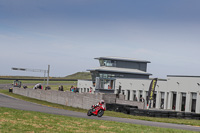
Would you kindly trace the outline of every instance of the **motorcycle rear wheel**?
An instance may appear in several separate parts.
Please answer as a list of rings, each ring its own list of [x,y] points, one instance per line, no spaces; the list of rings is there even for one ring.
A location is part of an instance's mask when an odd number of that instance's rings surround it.
[[[104,111],[103,110],[99,110],[97,115],[98,117],[102,117],[104,113]]]

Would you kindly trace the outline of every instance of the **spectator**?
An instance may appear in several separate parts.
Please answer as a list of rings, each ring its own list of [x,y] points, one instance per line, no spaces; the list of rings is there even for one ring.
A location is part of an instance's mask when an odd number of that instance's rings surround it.
[[[70,90],[71,92],[74,88],[74,86],[71,86]]]
[[[62,84],[60,87],[60,91],[64,91]]]
[[[28,87],[24,85],[23,87],[24,89],[28,88]]]
[[[135,100],[138,101],[136,96]]]
[[[52,87],[49,86],[45,87],[45,90],[51,90],[51,88]]]
[[[139,101],[144,102],[144,98],[143,97],[139,98],[142,100]]]
[[[79,92],[79,88],[75,87],[75,92]]]
[[[74,92],[75,88],[74,86],[71,91]]]
[[[76,94],[77,90],[77,87],[74,87],[74,91]]]
[[[36,84],[33,88],[34,89],[42,89],[42,87],[41,83]]]
[[[108,89],[113,89],[109,86],[111,85],[108,85]]]
[[[92,91],[92,87],[90,87],[90,92],[89,90],[90,94]]]

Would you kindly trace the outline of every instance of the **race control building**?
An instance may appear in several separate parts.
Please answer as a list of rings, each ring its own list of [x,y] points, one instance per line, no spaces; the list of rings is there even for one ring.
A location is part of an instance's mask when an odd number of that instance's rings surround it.
[[[88,69],[91,73],[92,79],[91,81],[85,80],[78,80],[77,86],[80,88],[80,93],[89,92],[92,90],[92,93],[98,92],[107,93],[112,93],[116,94],[119,93],[125,96],[125,100],[136,101],[144,101],[147,105],[149,86],[152,80],[148,76],[153,75],[147,72],[147,65],[151,61],[140,60],[128,58],[114,57],[100,57],[94,59],[98,59],[100,63],[100,67],[96,68]],[[158,79],[154,95],[154,99],[152,103],[151,108],[166,110],[171,110],[189,112],[193,112],[200,113],[200,76],[176,75],[167,75],[167,79]]]

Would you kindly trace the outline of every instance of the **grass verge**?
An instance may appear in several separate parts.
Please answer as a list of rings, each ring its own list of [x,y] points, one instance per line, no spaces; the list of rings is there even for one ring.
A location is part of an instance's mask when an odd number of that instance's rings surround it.
[[[77,81],[49,81],[50,86],[52,90],[58,90],[59,86],[63,85],[64,91],[69,90],[70,90],[71,86],[73,85],[75,88],[77,85]],[[33,85],[28,85],[28,88],[33,88],[35,84],[41,83],[42,85],[44,82],[45,81],[30,80],[19,80],[22,82],[22,86],[24,85],[31,84]],[[5,84],[10,85],[12,84],[14,80],[0,80],[0,84]],[[46,85],[46,82],[45,83]]]
[[[111,111],[105,111],[104,115],[108,116],[124,118],[133,119],[143,120],[150,121],[160,122],[169,123],[182,124],[196,126],[200,126],[200,121],[198,120],[182,119],[166,118],[149,117],[142,116],[138,116],[130,115],[122,113]],[[78,108],[71,107],[57,104],[51,103],[44,101],[39,100],[27,97],[15,94],[8,92],[8,90],[4,90],[0,89],[0,93],[2,93],[13,97],[27,101],[36,103],[44,105],[51,107],[53,107],[63,109],[74,111],[80,112],[87,113],[87,110]]]
[[[84,132],[98,133],[103,132],[108,133],[119,133],[117,132],[124,133],[130,132],[139,133],[166,133],[164,132],[171,133],[193,133],[195,132],[182,130],[164,128],[154,127],[139,125],[124,123],[108,121],[79,118],[64,116],[49,114],[42,113],[38,112],[26,111],[12,109],[8,108],[2,108],[4,107],[0,108],[0,132],[4,133],[5,132],[10,132],[8,133],[16,132],[20,132],[20,133],[24,132],[28,133],[43,132],[47,133],[58,132],[62,133],[63,132],[71,132],[86,133]]]

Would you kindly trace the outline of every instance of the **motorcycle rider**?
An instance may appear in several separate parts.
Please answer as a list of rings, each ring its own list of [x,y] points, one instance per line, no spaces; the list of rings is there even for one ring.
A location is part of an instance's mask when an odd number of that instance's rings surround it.
[[[92,105],[93,108],[101,106],[104,108],[105,108],[104,104],[104,100],[101,100],[100,102],[95,105]]]
[[[97,105],[92,105],[91,109],[89,111],[88,109],[87,115],[89,116],[94,115],[95,116],[102,117],[104,113],[105,110],[106,112],[106,109],[104,105],[104,100],[101,100],[101,101],[96,104]]]

